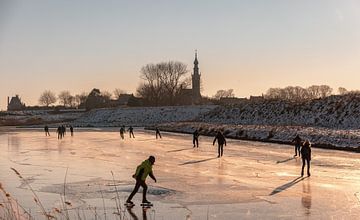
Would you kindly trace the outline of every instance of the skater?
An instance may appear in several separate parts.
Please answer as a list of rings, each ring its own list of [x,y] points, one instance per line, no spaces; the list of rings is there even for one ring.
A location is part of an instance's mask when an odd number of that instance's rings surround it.
[[[226,145],[226,140],[224,136],[221,131],[218,131],[218,132],[214,139],[213,144],[214,146],[217,139],[218,145],[218,157],[222,157],[223,155],[223,145],[227,146]]]
[[[46,136],[50,136],[49,129],[50,128],[46,125],[44,128],[45,134]]]
[[[309,141],[307,139],[303,144],[302,148],[301,148],[302,166],[301,176],[305,175],[304,174],[305,161],[307,164],[307,175],[310,176],[310,170],[311,152],[311,145]]]
[[[157,140],[159,135],[160,139],[163,137],[161,136],[159,128],[156,128],[156,138]]]
[[[57,130],[58,138],[58,139],[62,139],[62,130],[61,126],[58,126]]]
[[[124,139],[125,128],[123,127],[120,128],[120,133],[121,139]]]
[[[74,130],[71,124],[70,127],[71,136],[73,136],[73,132]]]
[[[292,141],[295,145],[295,152],[294,157],[298,156],[296,155],[299,154],[299,158],[301,156],[300,151],[301,146],[302,142],[302,139],[298,136],[300,135],[296,135],[296,136]]]
[[[66,128],[63,124],[61,127],[61,131],[62,137],[64,137],[66,133]]]
[[[131,137],[135,138],[133,131],[133,127],[131,126],[128,128],[130,139]]]
[[[147,183],[146,185],[145,181],[148,175],[155,181],[155,184],[157,182],[156,177],[153,175],[152,168],[155,162],[155,158],[154,156],[150,156],[147,160],[144,161],[137,167],[136,172],[132,177],[136,179],[136,183],[134,188],[132,192],[126,201],[126,204],[131,205],[135,204],[131,201],[133,197],[137,192],[139,190],[140,186],[144,189],[143,190],[142,204],[151,206],[150,205],[152,204],[146,199],[147,187]]]
[[[197,147],[198,149],[199,145],[198,140],[199,134],[198,130],[196,129],[193,133],[193,148]]]

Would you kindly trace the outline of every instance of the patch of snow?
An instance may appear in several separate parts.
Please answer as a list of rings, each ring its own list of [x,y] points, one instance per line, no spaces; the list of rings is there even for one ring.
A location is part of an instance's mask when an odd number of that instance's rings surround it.
[[[213,105],[204,105],[202,106],[178,106],[156,107],[124,107],[104,109],[95,109],[88,112],[73,122],[74,126],[85,127],[116,127],[125,125],[126,126],[145,126],[154,125],[162,123],[174,122],[187,121],[191,121],[195,119],[200,115],[210,111],[217,107]]]

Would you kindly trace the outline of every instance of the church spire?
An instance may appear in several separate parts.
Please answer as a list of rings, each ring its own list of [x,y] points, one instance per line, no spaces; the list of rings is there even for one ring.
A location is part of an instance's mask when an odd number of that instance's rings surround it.
[[[198,64],[199,64],[197,57],[197,50],[195,50],[195,56],[193,72],[192,77],[192,103],[195,104],[199,104],[201,101],[200,84],[200,77]]]
[[[195,56],[194,65],[198,66],[196,65],[198,65],[197,54],[197,50],[195,50]]]

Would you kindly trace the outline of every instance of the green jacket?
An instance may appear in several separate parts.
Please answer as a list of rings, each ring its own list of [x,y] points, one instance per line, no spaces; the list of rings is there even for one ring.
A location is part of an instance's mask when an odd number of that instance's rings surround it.
[[[139,178],[140,173],[141,175],[141,177],[140,177],[142,181],[146,181],[145,180],[147,177],[152,171],[152,165],[151,163],[148,159],[144,161],[137,167],[135,175],[136,178]]]

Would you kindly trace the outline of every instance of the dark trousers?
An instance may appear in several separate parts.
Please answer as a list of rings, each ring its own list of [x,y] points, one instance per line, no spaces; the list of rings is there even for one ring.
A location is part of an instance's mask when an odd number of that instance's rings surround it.
[[[223,144],[218,144],[218,157],[222,156],[221,157],[224,155],[223,154]]]
[[[131,131],[129,132],[130,138],[132,137],[135,138],[133,131]]]
[[[302,168],[301,175],[302,177],[304,173],[305,161],[307,164],[307,173],[309,177],[310,175],[310,158],[306,157],[303,156],[302,159]]]
[[[298,152],[299,156],[301,155],[300,152],[301,146],[297,144],[295,144],[295,155],[296,157]]]
[[[146,197],[147,189],[148,188],[146,183],[145,182],[145,181],[137,179],[136,182],[135,186],[132,192],[129,196],[127,200],[127,201],[131,201],[134,196],[138,191],[140,187],[140,185],[143,189],[143,198],[142,202],[147,201]]]
[[[199,143],[198,142],[198,138],[193,138],[193,147],[196,147],[194,146],[198,147]]]
[[[156,138],[157,140],[159,135],[160,139],[162,138],[160,133],[158,132],[156,132]]]

